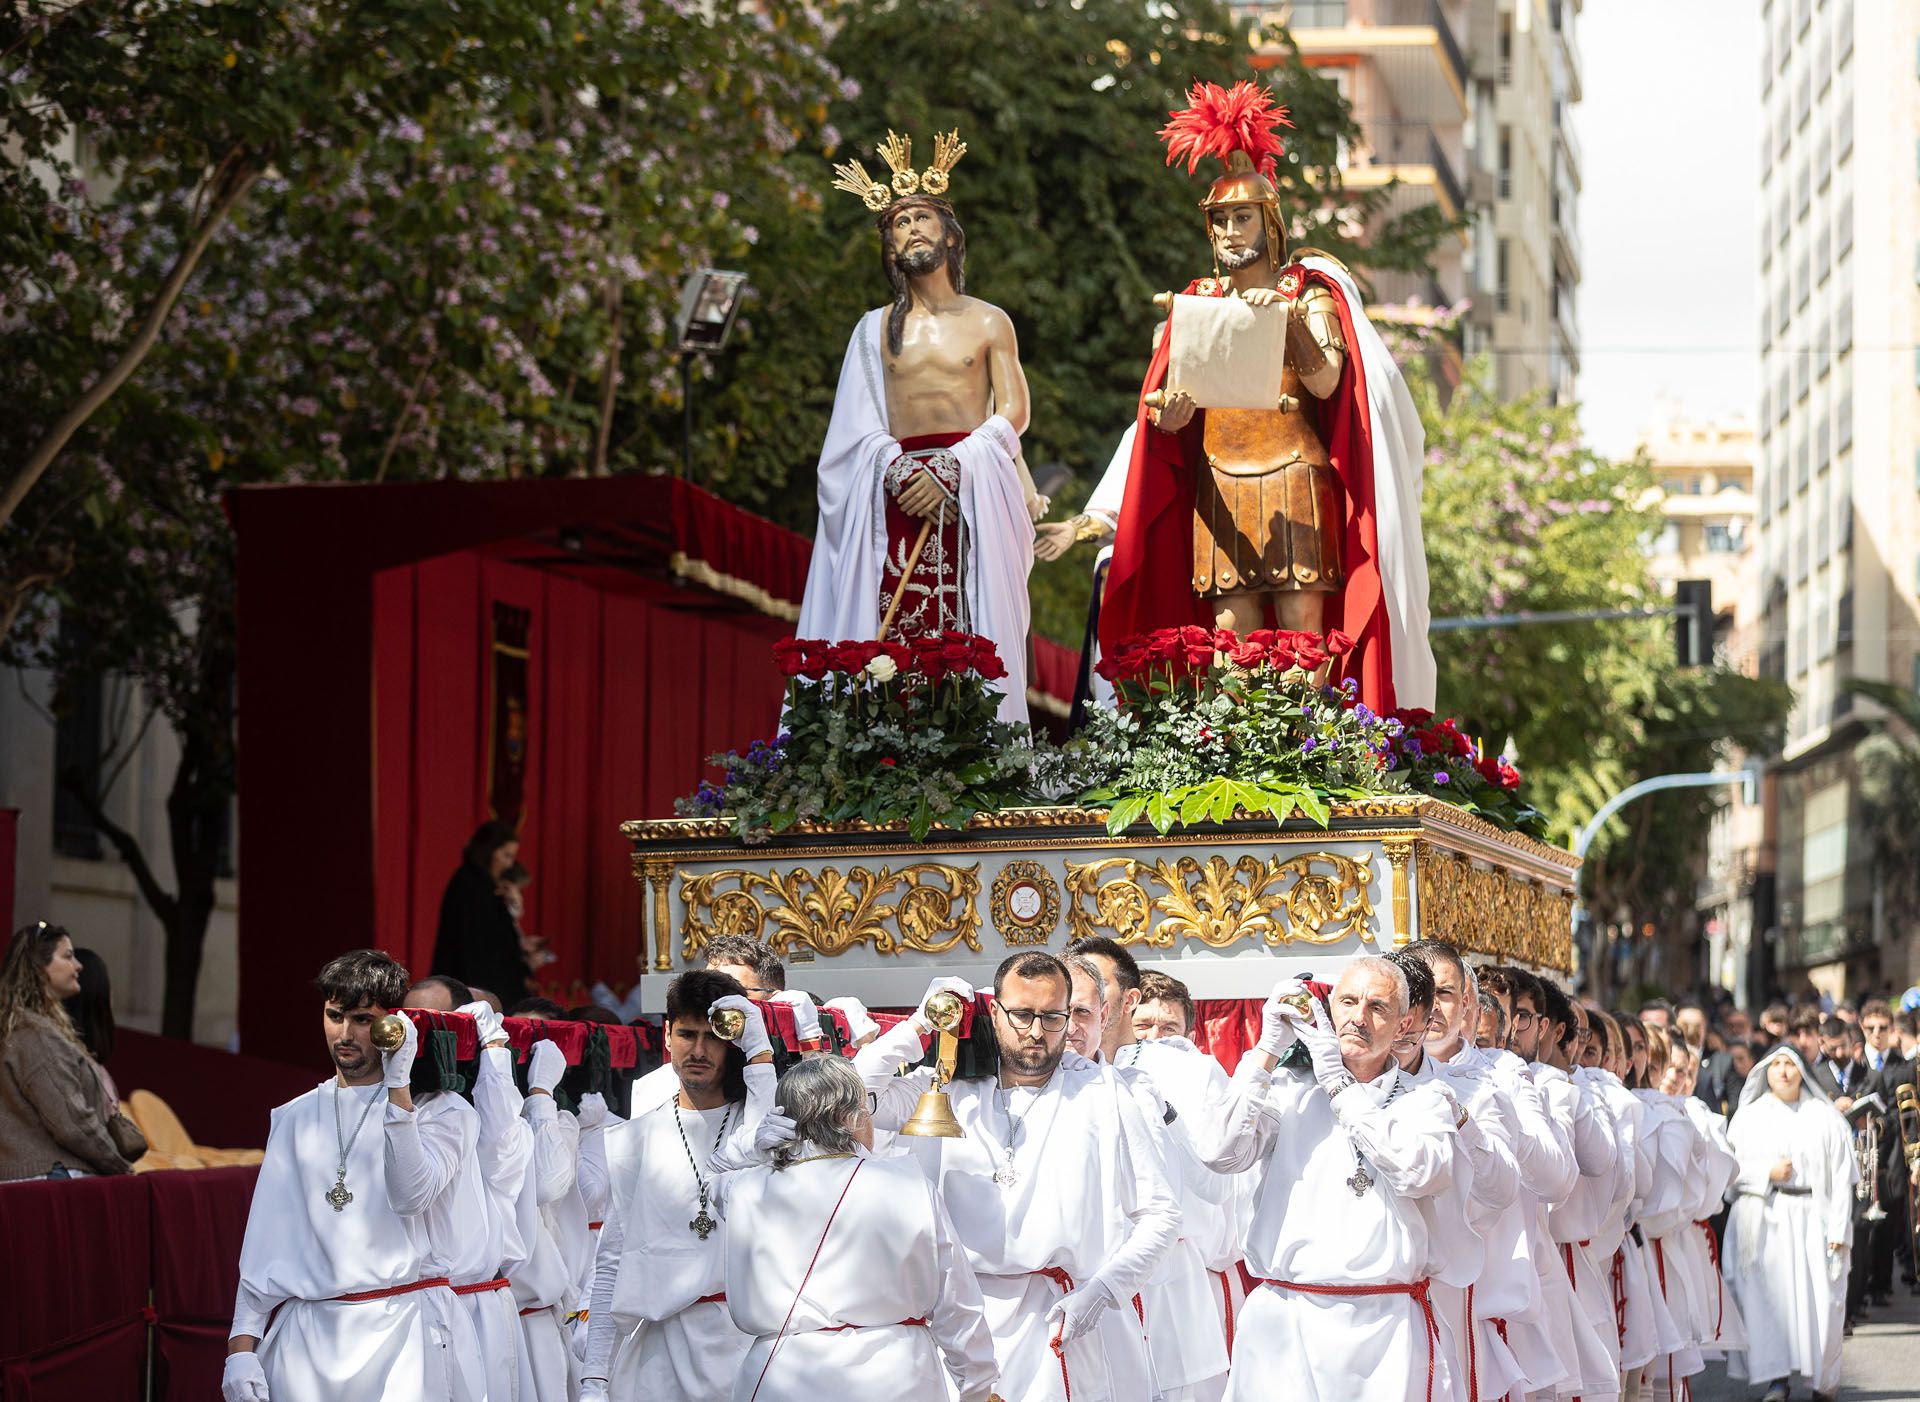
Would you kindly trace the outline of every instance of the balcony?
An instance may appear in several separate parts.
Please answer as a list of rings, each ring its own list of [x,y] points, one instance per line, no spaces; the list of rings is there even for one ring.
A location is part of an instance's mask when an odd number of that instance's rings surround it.
[[[1341,178],[1352,189],[1378,188],[1397,180],[1402,186],[1431,187],[1447,218],[1457,218],[1466,209],[1468,192],[1433,127],[1424,122],[1381,120],[1358,116],[1362,137],[1352,146]]]
[[[1568,101],[1579,102],[1583,97],[1582,78],[1577,47],[1573,30],[1574,8],[1569,0],[1549,0],[1549,13],[1556,39],[1560,69],[1565,79],[1565,96]]]
[[[1371,62],[1389,90],[1393,106],[1403,117],[1447,125],[1465,121],[1468,66],[1464,52],[1437,0],[1294,0],[1289,4],[1266,0],[1230,0],[1229,8],[1237,22],[1254,21],[1262,27],[1285,26],[1309,64],[1365,59]],[[1277,58],[1278,46],[1267,46]]]
[[[1554,104],[1555,127],[1569,176],[1576,190],[1581,187],[1584,156],[1573,126],[1572,115],[1567,102],[1556,100]]]
[[[1581,248],[1575,218],[1575,211],[1570,201],[1565,201],[1556,193],[1552,201],[1552,250],[1555,263],[1570,282],[1577,283],[1581,280]]]

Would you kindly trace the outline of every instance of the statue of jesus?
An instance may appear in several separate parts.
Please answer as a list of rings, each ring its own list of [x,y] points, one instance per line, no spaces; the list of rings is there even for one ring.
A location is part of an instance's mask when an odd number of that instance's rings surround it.
[[[999,715],[1024,722],[1029,573],[1033,557],[1033,508],[1039,504],[1020,457],[1020,436],[1029,422],[1029,396],[1012,324],[1004,310],[965,294],[965,234],[946,198],[949,172],[966,149],[954,133],[936,138],[932,165],[916,172],[907,139],[892,133],[876,150],[891,172],[890,183],[875,181],[856,160],[836,167],[836,187],[858,195],[877,216],[882,266],[893,293],[892,305],[867,312],[850,340],[818,469],[819,524],[797,631],[799,636],[832,640],[901,639],[951,630],[975,633],[993,640],[1006,667]]]

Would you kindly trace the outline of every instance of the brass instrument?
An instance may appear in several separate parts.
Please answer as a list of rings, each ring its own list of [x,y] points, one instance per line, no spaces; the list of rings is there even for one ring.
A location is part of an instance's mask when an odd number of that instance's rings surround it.
[[[388,1013],[375,1020],[369,1034],[370,1040],[375,1048],[383,1052],[390,1052],[399,1048],[405,1041],[405,1022],[402,1016],[396,1013]]]
[[[1920,1162],[1920,1099],[1913,1085],[1902,1083],[1894,1087],[1895,1115],[1901,1146],[1910,1171]]]
[[[1855,1152],[1860,1172],[1860,1181],[1856,1188],[1856,1200],[1869,1203],[1862,1220],[1873,1222],[1884,1220],[1888,1215],[1880,1203],[1881,1124],[1877,1116],[1869,1115],[1865,1124],[1856,1134]]]
[[[928,998],[925,1014],[938,1034],[938,1056],[931,1087],[920,1096],[913,1113],[898,1132],[905,1136],[953,1138],[964,1137],[964,1132],[954,1116],[950,1100],[944,1088],[951,1081],[957,1057],[957,1032],[962,1020],[965,1004],[958,994],[943,989]]]
[[[713,1035],[727,1042],[737,1042],[742,1035],[746,1024],[746,1015],[737,1008],[720,1008],[710,1012],[709,1025]]]

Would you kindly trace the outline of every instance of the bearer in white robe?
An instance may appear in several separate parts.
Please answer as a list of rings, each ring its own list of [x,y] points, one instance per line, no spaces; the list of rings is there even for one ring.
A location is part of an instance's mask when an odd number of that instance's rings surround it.
[[[1728,1131],[1739,1166],[1723,1257],[1727,1280],[1746,1323],[1747,1349],[1728,1358],[1731,1374],[1768,1383],[1768,1399],[1784,1398],[1793,1375],[1806,1379],[1822,1399],[1836,1397],[1840,1388],[1844,1303],[1858,1170],[1847,1125],[1794,1050],[1783,1043],[1762,1059],[1749,1074]]]
[[[774,1079],[770,1041],[760,1008],[746,1000],[739,981],[713,970],[684,973],[669,985],[666,1002],[668,1052],[682,1091],[674,1099],[619,1126],[606,1137],[611,1202],[599,1238],[580,1396],[622,1402],[704,1402],[727,1395],[751,1340],[735,1327],[725,1305],[723,1235],[714,1207],[715,1158],[733,1138],[748,1145],[772,1101]],[[709,1025],[713,1010],[739,1010],[746,1024],[737,1045],[719,1039]],[[744,1071],[732,1071],[744,1055]]]
[[[1203,1214],[1207,1207],[1188,1186],[1198,1187],[1202,1176],[1221,1182],[1228,1181],[1197,1164],[1177,1115],[1139,1061],[1139,1047],[1130,1036],[1131,1000],[1121,1000],[1121,983],[1108,980],[1112,961],[1070,951],[1063,958],[1073,975],[1068,1048],[1101,1066],[1134,1101],[1149,1131],[1153,1158],[1180,1203],[1183,1230],[1131,1303],[1139,1319],[1153,1372],[1154,1395],[1162,1402],[1194,1402],[1194,1389],[1214,1382],[1210,1396],[1223,1392],[1227,1363],[1224,1334],[1213,1327],[1215,1315],[1206,1270],[1198,1250],[1184,1235],[1190,1207]],[[1122,1067],[1108,1056],[1110,1015],[1128,1022],[1128,1064]]]
[[[1537,1285],[1525,1241],[1518,1164],[1513,1152],[1511,1104],[1482,1070],[1462,1060],[1443,1060],[1441,1053],[1458,1058],[1463,1047],[1465,1011],[1477,1003],[1471,973],[1455,947],[1442,941],[1423,939],[1391,956],[1407,975],[1412,1005],[1394,1049],[1397,1063],[1412,1081],[1440,1081],[1463,1112],[1458,1121],[1459,1157],[1469,1172],[1457,1174],[1449,1192],[1420,1200],[1429,1225],[1433,1301],[1455,1395],[1463,1402],[1502,1396],[1523,1376],[1490,1316],[1537,1304]]]
[[[802,1059],[781,1076],[776,1093],[791,1135],[772,1149],[771,1160],[720,1175],[717,1206],[726,1223],[725,1294],[736,1327],[754,1338],[732,1386],[732,1402],[813,1402],[874,1396],[988,1402],[995,1377],[994,1353],[977,1282],[939,1196],[912,1160],[871,1156],[872,1119],[863,1080],[845,1058],[827,1056]]]
[[[1619,1147],[1614,1121],[1603,1100],[1572,1080],[1572,1058],[1583,1034],[1581,1016],[1558,986],[1543,980],[1546,1006],[1534,1075],[1551,1112],[1565,1129],[1580,1173],[1568,1197],[1550,1207],[1547,1216],[1555,1269],[1562,1269],[1573,1299],[1570,1340],[1578,1376],[1561,1382],[1559,1395],[1599,1400],[1616,1396],[1619,1390],[1619,1349],[1611,1289],[1610,1256],[1604,1273],[1593,1256],[1594,1237],[1613,1202],[1616,1187]]]
[[[948,1089],[954,1115],[966,1133],[960,1138],[898,1137],[895,1147],[917,1163],[941,1196],[982,1289],[1003,1396],[1029,1402],[1120,1402],[1150,1402],[1150,1366],[1132,1301],[1179,1233],[1178,1200],[1146,1150],[1150,1133],[1134,1102],[1100,1068],[1066,1048],[1071,980],[1058,958],[1038,951],[1012,955],[999,967],[990,1018],[1000,1057],[998,1078],[960,1078]],[[893,1073],[920,1057],[927,1023],[924,998],[916,1014],[866,1047],[854,1060],[878,1102],[878,1126],[896,1130],[908,1119],[932,1072]],[[970,1000],[973,991],[959,980],[938,979],[927,994],[949,988]]]
[[[1698,1132],[1704,1144],[1699,1191],[1690,1210],[1695,1229],[1689,1238],[1690,1265],[1704,1283],[1700,1295],[1706,1309],[1711,1311],[1711,1321],[1703,1320],[1701,1349],[1707,1354],[1721,1354],[1746,1347],[1746,1332],[1737,1305],[1726,1289],[1710,1219],[1717,1214],[1738,1178],[1738,1162],[1729,1142],[1727,1119],[1693,1094],[1699,1071],[1699,1056],[1688,1048],[1689,1066],[1680,1089],[1681,1107]]]
[[[584,1360],[598,1242],[610,1204],[611,1188],[605,1149],[605,1134],[609,1127],[625,1123],[623,1118],[613,1113],[599,1093],[583,1095],[576,1114],[580,1135],[577,1184],[587,1218],[588,1238],[584,1261],[574,1281],[573,1306],[567,1320],[575,1362]]]
[[[1230,1402],[1266,1399],[1278,1387],[1304,1402],[1435,1402],[1452,1394],[1429,1297],[1430,1232],[1420,1200],[1445,1193],[1454,1182],[1458,1108],[1436,1083],[1414,1084],[1393,1063],[1390,1045],[1409,1007],[1405,975],[1390,961],[1369,956],[1349,963],[1333,990],[1331,1015],[1314,999],[1309,1020],[1292,1001],[1306,992],[1299,980],[1283,981],[1265,1005],[1261,1037],[1236,1070],[1224,1122],[1202,1155],[1218,1170],[1258,1172],[1259,1186],[1247,1243],[1246,1266],[1261,1283],[1245,1304],[1227,1396]],[[1313,1069],[1274,1074],[1274,1067],[1297,1039],[1307,1046]]]
[[[428,1208],[450,1181],[454,1166],[425,1142],[408,1087],[419,1042],[410,1020],[401,1046],[383,1054],[373,1048],[369,1035],[376,1020],[402,1003],[409,983],[405,969],[380,952],[363,949],[329,962],[316,982],[326,1000],[322,1026],[336,1075],[274,1111],[241,1251],[240,1280],[221,1395],[230,1402],[330,1402],[350,1396],[448,1399],[455,1396],[453,1347],[474,1348],[472,1330],[454,1295],[425,1223]]]
[[[1643,1028],[1650,1046],[1648,1073],[1656,1082],[1634,1090],[1645,1108],[1644,1133],[1650,1145],[1653,1168],[1652,1188],[1638,1207],[1637,1221],[1643,1235],[1649,1299],[1660,1340],[1659,1351],[1646,1373],[1646,1385],[1661,1391],[1678,1391],[1683,1380],[1704,1368],[1693,1329],[1688,1290],[1677,1269],[1668,1270],[1667,1238],[1678,1237],[1691,1226],[1689,1181],[1696,1155],[1697,1135],[1673,1096],[1655,1088],[1667,1065],[1666,1041],[1657,1026]]]

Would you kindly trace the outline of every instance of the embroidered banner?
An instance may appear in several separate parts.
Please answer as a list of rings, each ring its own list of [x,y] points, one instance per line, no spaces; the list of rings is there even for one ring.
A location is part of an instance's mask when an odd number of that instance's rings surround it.
[[[528,692],[530,611],[495,602],[492,607],[487,745],[487,788],[489,815],[519,831],[525,819],[525,773],[528,731]]]

